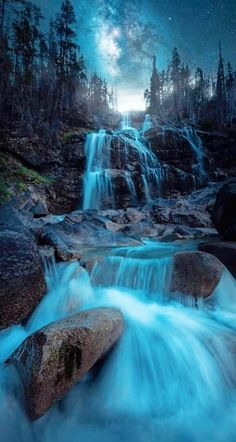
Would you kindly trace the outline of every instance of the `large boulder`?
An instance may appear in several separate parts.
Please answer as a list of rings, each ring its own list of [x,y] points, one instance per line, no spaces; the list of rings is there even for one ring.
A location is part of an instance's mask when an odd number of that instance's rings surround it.
[[[223,237],[224,239],[234,241],[236,240],[236,180],[223,186],[217,194],[215,203],[212,214],[212,218],[214,225],[218,231]]]
[[[91,221],[83,220],[80,222],[71,222],[68,217],[63,221],[54,225],[46,226],[39,233],[39,240],[41,244],[51,245],[55,247],[57,258],[63,260],[80,259],[86,249],[101,247],[132,246],[140,245],[140,242],[126,236],[125,234],[117,232],[113,232],[106,229],[106,222],[91,217]]]
[[[222,263],[217,258],[210,254],[198,251],[192,252],[179,252],[174,255],[173,266],[170,285],[170,292],[180,294],[192,296],[196,298],[201,297],[206,298],[211,295],[220,281],[224,267]]]
[[[69,389],[83,377],[95,364],[98,360],[102,358],[121,336],[124,324],[122,315],[118,310],[111,308],[99,308],[81,312],[65,319],[54,322],[34,333],[25,340],[12,355],[8,362],[16,367],[19,373],[23,386],[25,401],[25,406],[28,414],[31,419],[36,419],[43,415],[54,401],[61,399]]]
[[[25,234],[23,225],[22,231],[17,231],[0,227],[0,248],[1,252],[0,257],[0,329],[6,328],[14,324],[18,324],[28,317],[40,301],[46,291],[46,285],[42,269],[40,256],[38,250],[38,248],[30,234]]]
[[[219,241],[215,242],[209,242],[203,243],[199,245],[199,249],[204,252],[210,253],[211,254],[218,258],[228,269],[233,275],[235,278],[236,276],[236,243],[232,242],[226,242]]]

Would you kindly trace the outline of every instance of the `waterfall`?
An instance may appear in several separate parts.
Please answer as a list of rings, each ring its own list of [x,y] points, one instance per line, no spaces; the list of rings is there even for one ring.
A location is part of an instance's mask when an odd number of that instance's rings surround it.
[[[196,130],[192,127],[188,126],[190,127],[185,127],[181,130],[181,134],[183,138],[187,140],[195,156],[196,156],[197,164],[195,167],[194,173],[197,177],[199,182],[200,183],[204,182],[207,176],[207,174],[204,165],[204,151],[202,141]]]
[[[102,208],[102,198],[109,199],[109,198],[113,199],[113,194],[111,172],[111,166],[110,161],[112,136],[107,134],[106,131],[101,129],[98,133],[87,134],[85,146],[85,151],[87,163],[84,180],[84,190],[83,209],[98,209]],[[110,205],[113,206],[112,200]]]
[[[83,191],[83,209],[91,209],[116,208],[121,194],[127,194],[132,205],[136,205],[140,202],[148,202],[155,199],[160,196],[162,183],[166,178],[166,170],[161,165],[157,157],[152,151],[146,140],[142,137],[142,133],[136,129],[131,127],[131,119],[129,113],[122,114],[122,130],[113,131],[113,134],[107,134],[105,130],[101,130],[97,133],[88,134],[85,142],[86,168],[84,176]],[[122,185],[122,191],[118,188],[123,179],[125,186]],[[135,174],[132,170],[134,162],[137,169]],[[141,183],[141,190],[139,183]]]
[[[171,244],[147,242],[143,246],[119,248],[106,253],[95,262],[91,275],[91,283],[87,272],[76,262],[55,264],[55,272],[49,272],[50,282],[48,292],[25,326],[16,326],[0,332],[0,358],[2,363],[26,337],[35,330],[50,322],[87,308],[110,306],[118,308],[123,312],[126,325],[123,337],[98,370],[92,372],[71,389],[62,401],[55,403],[43,417],[32,424],[25,415],[20,385],[15,370],[0,364],[0,420],[1,442],[63,442],[73,439],[83,442],[109,442],[130,441],[131,437],[141,442],[181,442],[185,441],[202,442],[212,438],[217,442],[235,442],[236,380],[236,327],[234,302],[236,306],[236,283],[226,270],[213,296],[210,306],[200,305],[198,309],[190,308],[166,297],[173,253],[194,247],[193,243]],[[225,299],[225,291],[229,292]]]
[[[130,114],[126,112],[122,114],[121,129],[122,130],[129,128],[131,128],[131,121]]]
[[[167,297],[168,283],[168,279],[171,267],[171,253],[173,248],[168,246],[159,248],[156,244],[152,245],[148,245],[134,248],[126,248],[118,250],[114,255],[104,257],[95,262],[91,275],[91,281],[93,285],[101,287],[109,287],[114,286],[123,289],[136,290],[149,298],[153,298],[157,301],[162,301]],[[109,273],[105,272],[109,267]]]
[[[151,117],[148,113],[145,117],[145,119],[143,125],[143,133],[144,133],[153,127],[152,120],[151,121]]]

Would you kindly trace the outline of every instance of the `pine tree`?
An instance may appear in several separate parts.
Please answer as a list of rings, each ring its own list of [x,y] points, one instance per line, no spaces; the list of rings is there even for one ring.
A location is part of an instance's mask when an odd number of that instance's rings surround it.
[[[12,62],[8,36],[5,34],[0,40],[0,109],[1,123],[4,116],[4,110],[8,116],[9,111],[11,96],[11,77],[13,65]]]
[[[57,69],[59,92],[59,109],[61,114],[64,107],[68,109],[68,90],[69,78],[71,70],[71,63],[75,64],[75,51],[79,48],[76,42],[76,33],[73,28],[76,22],[75,12],[72,4],[70,0],[63,0],[60,13],[56,16],[56,32],[58,40],[57,47],[58,45],[57,60]]]
[[[224,61],[222,55],[221,43],[219,43],[219,54],[218,69],[217,74],[216,93],[217,111],[218,117],[218,121],[221,125],[224,121],[224,120],[226,112],[226,93],[225,82]]]
[[[202,117],[203,106],[205,98],[205,87],[206,85],[203,70],[199,67],[198,67],[195,73],[195,77],[194,98],[194,112],[197,119],[198,120]]]
[[[152,73],[150,84],[150,101],[149,108],[150,114],[157,114],[157,113],[160,108],[160,91],[161,87],[160,80],[156,65],[156,61],[157,59],[155,55],[153,56]]]
[[[227,110],[227,118],[230,123],[231,123],[234,111],[234,104],[235,106],[234,100],[234,96],[235,80],[231,63],[228,62],[227,67],[226,87]]]
[[[181,61],[177,48],[175,47],[172,54],[172,60],[170,66],[170,76],[172,84],[172,101],[173,113],[177,116],[178,116],[180,111],[181,105],[180,106],[181,99],[180,94],[181,84],[180,80],[181,76]]]
[[[34,101],[34,94],[36,93],[37,83],[36,61],[39,53],[39,45],[41,37],[40,27],[40,23],[42,16],[39,8],[29,2],[22,10],[19,17],[13,21],[13,33],[14,43],[13,48],[15,56],[15,75],[14,82],[18,99],[19,110],[22,120],[28,119],[29,113],[32,113]]]
[[[150,93],[149,89],[146,89],[144,92],[144,98],[147,111],[148,109],[149,111],[150,105]]]
[[[187,118],[190,116],[191,112],[191,104],[192,106],[191,99],[191,89],[190,85],[191,75],[191,71],[188,65],[185,66],[184,63],[181,67],[180,72],[180,86],[179,95],[180,93],[179,101],[181,106],[180,110],[182,111],[183,116]]]

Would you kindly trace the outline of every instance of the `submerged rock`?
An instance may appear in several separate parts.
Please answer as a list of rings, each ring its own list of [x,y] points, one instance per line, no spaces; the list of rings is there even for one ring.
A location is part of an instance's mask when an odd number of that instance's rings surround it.
[[[61,399],[70,388],[77,382],[93,367],[96,362],[104,356],[120,337],[123,331],[124,323],[122,315],[119,311],[113,308],[99,308],[81,312],[65,319],[54,322],[34,333],[25,340],[12,355],[8,362],[16,367],[19,373],[23,386],[25,401],[25,407],[30,418],[36,419],[43,415],[54,401]]]
[[[225,242],[220,241],[216,242],[208,242],[201,244],[200,243],[199,249],[204,252],[206,252],[211,254],[218,258],[228,269],[233,275],[235,278],[236,276],[236,243],[230,242]]]
[[[0,329],[8,327],[14,324],[18,324],[28,317],[46,292],[46,285],[41,265],[40,255],[38,249],[29,232],[27,236],[24,232],[24,226],[22,226],[23,231],[16,231],[2,227],[0,230],[0,248],[1,252],[0,259]]]
[[[218,231],[223,237],[224,239],[234,241],[236,240],[236,180],[223,186],[218,193],[216,199],[212,214],[212,219],[215,226]]]
[[[211,295],[220,281],[224,268],[223,264],[215,257],[207,253],[196,251],[191,252],[180,252],[175,254],[174,257],[170,286],[170,292],[180,294],[192,296],[196,298],[201,297],[206,298]]]

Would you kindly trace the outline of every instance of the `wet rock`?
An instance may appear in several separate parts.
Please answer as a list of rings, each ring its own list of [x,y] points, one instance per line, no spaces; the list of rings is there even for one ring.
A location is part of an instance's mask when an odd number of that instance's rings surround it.
[[[169,224],[176,224],[184,226],[194,227],[209,228],[212,226],[210,215],[206,210],[206,208],[199,205],[193,204],[189,202],[187,198],[180,197],[175,199],[167,199],[159,198],[157,203],[147,206],[144,210],[148,209],[150,218],[156,223]]]
[[[190,237],[188,236],[183,236],[177,233],[174,233],[173,231],[173,233],[164,235],[159,238],[160,241],[163,242],[172,242],[185,239],[190,239]]]
[[[221,278],[224,267],[222,263],[216,258],[214,256],[207,253],[197,251],[195,252],[182,252],[174,254],[173,267],[170,286],[170,292],[183,294],[192,296],[196,298],[201,297],[205,298],[211,295],[218,284]]]
[[[104,247],[131,246],[140,245],[140,242],[128,237],[122,233],[109,231],[106,227],[103,221],[92,222],[86,221],[79,222],[74,224],[65,220],[55,225],[45,226],[39,233],[39,239],[40,243],[55,246],[57,258],[65,261],[72,259],[80,259],[86,249]]]
[[[24,230],[21,232],[1,227],[0,232],[0,248],[1,252],[0,257],[0,329],[6,328],[14,324],[18,324],[28,317],[40,301],[46,291],[46,285],[43,274],[39,252],[37,247],[30,234],[26,235]]]
[[[38,201],[34,207],[33,207],[31,211],[36,218],[47,216],[49,213],[46,202],[44,201]]]
[[[236,181],[227,184],[222,187],[217,194],[215,203],[212,214],[212,219],[215,227],[225,240],[236,241]]]
[[[111,308],[100,308],[81,312],[65,319],[52,323],[29,336],[12,355],[8,362],[16,367],[19,373],[23,386],[25,401],[25,406],[28,414],[31,419],[37,419],[45,413],[53,402],[61,399],[71,387],[81,379],[95,364],[100,359],[107,353],[120,337],[122,333],[124,324],[122,315],[118,310]]]
[[[127,218],[130,223],[138,223],[143,220],[145,219],[145,213],[144,213],[139,209],[132,208],[128,208],[126,212],[126,214]]]
[[[117,232],[121,230],[122,230],[123,226],[122,224],[119,224],[112,221],[108,221],[107,220],[106,225],[107,230],[109,230],[113,232]]]
[[[210,253],[211,254],[218,258],[228,269],[233,275],[235,278],[236,276],[236,243],[230,242],[225,242],[220,241],[216,242],[211,242],[203,243],[199,245],[199,249],[204,252]]]
[[[157,236],[157,231],[155,228],[154,224],[148,221],[142,221],[138,223],[131,223],[126,225],[122,227],[121,231],[126,234],[130,236],[149,237],[153,237]]]

